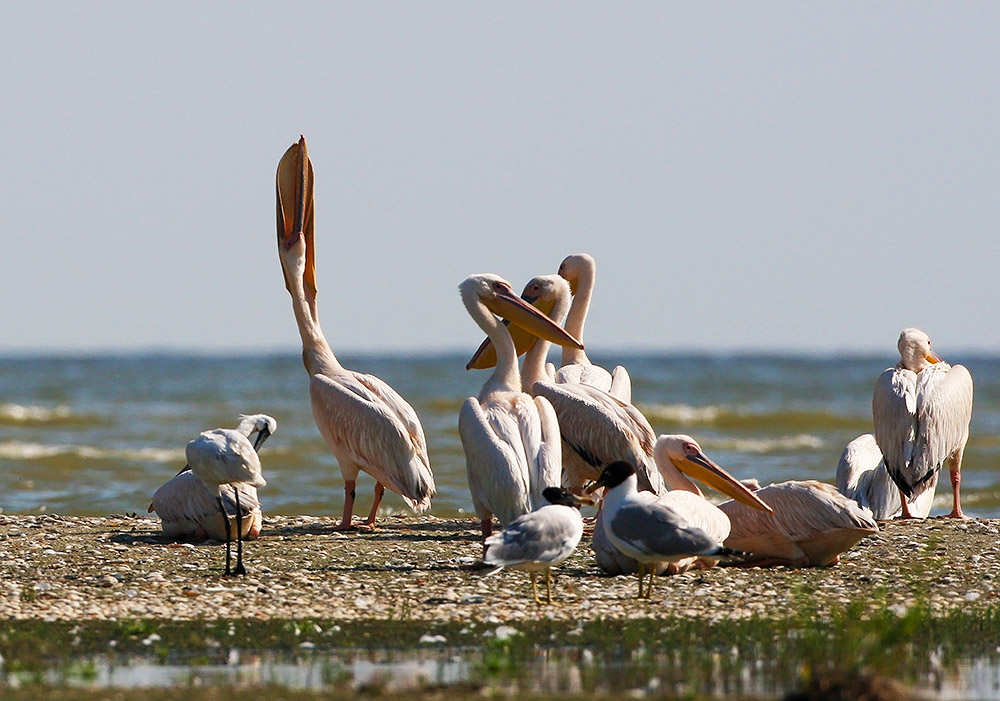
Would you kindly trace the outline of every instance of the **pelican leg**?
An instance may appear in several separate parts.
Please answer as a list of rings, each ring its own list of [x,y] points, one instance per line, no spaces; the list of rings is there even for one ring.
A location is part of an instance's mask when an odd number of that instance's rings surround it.
[[[345,480],[345,488],[344,486],[345,496],[344,506],[341,523],[332,529],[338,531],[344,531],[352,529],[353,517],[353,510],[356,493],[356,480]]]
[[[373,504],[367,520],[361,528],[373,530],[375,528],[377,511],[385,491],[385,486],[379,482],[376,482]]]
[[[231,576],[232,574],[230,562],[231,558],[230,547],[230,526],[227,514],[224,505],[220,491],[220,494],[217,498],[217,502],[219,506],[223,519],[226,537],[226,560],[224,576]]]
[[[242,559],[242,518],[241,509],[239,501],[239,491],[238,487],[234,486],[234,490],[236,509],[237,560],[236,566],[233,571],[233,575],[245,575],[246,571]]]
[[[487,516],[482,518],[480,523],[483,542],[482,556],[484,560],[488,547],[485,541],[492,533],[492,514],[488,514]]]
[[[912,514],[909,509],[909,505],[907,501],[907,498],[900,489],[899,493],[902,507],[901,515],[897,516],[895,520],[906,520],[915,518]]]
[[[948,459],[949,475],[953,493],[953,508],[947,517],[962,519],[968,518],[962,511],[960,502],[961,462],[964,451],[964,446],[958,450]]]

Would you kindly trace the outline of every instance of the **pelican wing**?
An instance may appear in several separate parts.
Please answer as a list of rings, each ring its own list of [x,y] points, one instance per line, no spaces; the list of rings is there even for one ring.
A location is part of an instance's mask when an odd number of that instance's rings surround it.
[[[625,552],[639,559],[648,558],[666,561],[692,555],[711,554],[719,549],[720,543],[701,530],[689,524],[683,516],[665,504],[660,503],[650,493],[648,498],[633,500],[622,504],[612,518],[604,522],[614,543],[621,549],[623,544],[630,552]]]
[[[609,393],[624,402],[631,403],[632,388],[630,376],[627,370],[624,366],[619,365],[614,367],[611,373],[612,379],[611,386]]]
[[[887,470],[892,479],[909,498],[919,477],[912,473],[911,466],[917,432],[917,411],[916,374],[904,368],[897,367],[885,370],[876,381],[872,402],[874,433],[879,448],[883,454]]]
[[[487,539],[488,549],[484,559],[487,564],[498,566],[509,566],[527,563],[557,564],[570,556],[578,544],[583,532],[583,527],[579,512],[572,507],[557,505],[546,505],[534,511],[517,517],[501,532]]]
[[[612,375],[602,367],[588,363],[577,363],[566,364],[559,368],[555,375],[555,382],[561,383],[584,384],[606,392],[610,391],[612,384]]]
[[[412,408],[384,383],[370,376],[353,373],[346,373],[331,377],[319,374],[311,376],[310,387],[314,417],[324,438],[335,454],[342,453],[384,485],[401,496],[417,512],[429,507],[435,486],[426,455],[426,447],[418,421],[414,430]],[[400,405],[405,405],[409,411],[400,411]]]
[[[459,431],[465,453],[470,491],[478,514],[482,519],[488,513],[495,514],[504,527],[520,515],[530,511],[530,479],[519,427],[516,420],[509,413],[489,402],[484,408],[476,397],[470,397],[464,402],[459,415]]]
[[[662,489],[662,479],[651,458],[655,435],[648,422],[638,409],[596,388],[585,385],[536,382],[532,389],[534,395],[544,397],[550,401],[558,418],[561,436],[564,443],[577,458],[590,467],[595,477],[605,465],[618,460],[624,460],[636,466],[640,489],[660,493]]]
[[[918,476],[918,482],[928,478],[923,476],[937,471],[947,458],[966,442],[971,419],[973,400],[973,383],[971,375],[965,367],[960,365],[950,366],[942,362],[924,369],[918,374],[916,386],[918,413],[918,430],[912,472]]]

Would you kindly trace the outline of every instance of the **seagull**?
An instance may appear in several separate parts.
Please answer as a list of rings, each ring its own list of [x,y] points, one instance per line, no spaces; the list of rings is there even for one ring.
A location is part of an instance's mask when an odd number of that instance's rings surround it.
[[[247,574],[242,561],[242,513],[239,502],[239,490],[235,488],[234,493],[237,528],[237,562],[235,568],[230,569],[230,533],[229,522],[222,496],[222,485],[248,484],[255,488],[265,486],[266,482],[261,474],[261,463],[253,445],[245,435],[237,430],[220,428],[204,432],[186,445],[187,462],[194,474],[206,487],[215,491],[217,502],[224,521],[226,536],[226,559],[225,576]]]
[[[215,493],[197,478],[188,464],[182,470],[155,491],[148,512],[156,512],[161,521],[161,527],[165,536],[174,539],[193,538],[199,540],[212,539],[222,541],[227,539],[225,526],[220,516]],[[239,490],[242,522],[239,535],[244,539],[254,540],[260,533],[262,515],[256,489],[248,484],[242,483],[235,486],[221,485],[222,495],[230,528],[235,527],[235,499],[234,490]],[[254,451],[259,453],[262,445],[277,428],[277,421],[266,414],[242,415],[241,420],[235,430],[253,441]]]
[[[649,573],[649,584],[644,598],[650,598],[655,574],[661,563],[676,562],[691,556],[717,557],[739,553],[724,546],[702,530],[689,524],[685,518],[674,509],[658,500],[656,495],[647,491],[639,492],[635,466],[618,460],[606,466],[596,481],[587,487],[587,492],[592,493],[601,487],[605,488],[602,507],[604,532],[610,542],[623,553],[638,561],[639,592],[636,598],[643,598],[643,581],[645,574]]]
[[[537,573],[544,570],[547,596],[545,603],[552,603],[551,576],[551,567],[564,561],[573,553],[583,535],[583,524],[578,505],[594,502],[586,498],[581,498],[560,487],[546,487],[541,494],[547,503],[532,511],[516,518],[502,532],[492,535],[486,540],[487,550],[483,560],[496,571],[504,567],[512,567],[529,571],[535,603],[541,604],[537,589]]]

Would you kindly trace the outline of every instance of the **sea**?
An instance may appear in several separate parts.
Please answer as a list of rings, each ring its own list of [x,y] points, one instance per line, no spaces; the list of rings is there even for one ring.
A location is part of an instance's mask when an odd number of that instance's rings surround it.
[[[340,517],[344,484],[334,457],[324,444],[312,418],[305,372],[298,349],[262,354],[153,353],[0,355],[0,513],[102,516],[129,513],[145,515],[153,492],[185,465],[184,446],[202,430],[236,426],[239,414],[266,413],[277,419],[278,429],[260,452],[267,485],[259,491],[265,514],[304,514]],[[897,359],[888,355],[828,356],[665,352],[661,353],[590,355],[593,361],[607,367],[623,363],[632,377],[633,400],[658,433],[685,433],[694,437],[712,459],[740,479],[755,478],[764,484],[792,479],[814,479],[833,483],[840,453],[852,438],[872,430],[871,397],[876,376]],[[457,423],[461,402],[478,391],[490,371],[465,371],[466,355],[455,353],[408,355],[354,353],[339,356],[345,367],[381,376],[411,403],[423,423],[437,487],[431,514],[449,518],[473,516]],[[949,360],[966,365],[975,379],[975,406],[962,472],[963,506],[971,517],[1000,518],[1000,356],[954,354]],[[359,478],[356,514],[366,515],[375,481],[364,475]],[[932,516],[950,510],[950,486],[946,477],[940,480]],[[387,491],[380,513],[387,515],[408,509],[402,499]]]

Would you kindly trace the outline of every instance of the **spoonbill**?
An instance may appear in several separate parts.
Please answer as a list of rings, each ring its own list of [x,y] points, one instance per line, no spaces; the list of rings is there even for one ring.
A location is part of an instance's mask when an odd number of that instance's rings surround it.
[[[861,507],[869,510],[876,521],[891,519],[901,514],[900,492],[889,475],[873,434],[869,433],[855,438],[847,444],[838,463],[836,478],[837,489],[843,495],[856,501]],[[938,475],[936,472],[926,490],[907,504],[911,515],[918,518],[926,518],[932,506]]]

